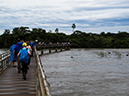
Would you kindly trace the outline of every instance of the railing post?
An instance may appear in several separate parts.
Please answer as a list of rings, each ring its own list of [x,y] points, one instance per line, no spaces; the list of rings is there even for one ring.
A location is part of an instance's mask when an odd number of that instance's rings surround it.
[[[51,48],[49,48],[49,53],[51,53]]]
[[[65,50],[67,50],[67,46],[66,45]]]
[[[41,49],[41,55],[43,55],[43,49]]]
[[[55,52],[57,52],[57,48],[55,48]]]
[[[70,47],[68,47],[68,50],[70,50]]]
[[[60,50],[61,52],[62,50],[62,46]]]
[[[0,72],[1,70],[0,74],[3,70],[3,61],[1,61],[1,69]]]

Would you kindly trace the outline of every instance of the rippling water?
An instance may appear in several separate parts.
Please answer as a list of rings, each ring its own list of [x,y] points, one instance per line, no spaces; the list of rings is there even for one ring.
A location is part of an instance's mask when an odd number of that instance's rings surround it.
[[[80,49],[71,49],[70,51],[66,51],[52,54],[46,55],[41,56],[41,60],[45,71],[46,76],[47,74],[47,79],[50,84],[51,88],[51,92],[52,96],[129,96],[129,56],[127,56],[129,52],[129,49]],[[73,58],[70,57],[72,56]]]
[[[10,49],[0,49],[0,54],[1,54],[9,50]]]

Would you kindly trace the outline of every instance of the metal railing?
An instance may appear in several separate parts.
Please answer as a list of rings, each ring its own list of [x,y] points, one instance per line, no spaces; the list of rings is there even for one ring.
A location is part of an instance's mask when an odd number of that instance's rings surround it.
[[[0,72],[1,74],[3,70],[4,71],[11,63],[12,62],[8,62],[8,61],[10,57],[10,52],[8,50],[7,52],[0,54]]]
[[[55,48],[66,47],[70,47],[72,45],[70,44],[58,44],[54,43],[52,44],[46,44],[48,45],[40,44],[36,44],[37,49],[50,48]]]
[[[36,48],[35,48],[34,52],[35,51],[36,65],[36,78],[37,76],[36,80],[37,78],[36,82],[37,84],[36,83],[37,87],[37,92],[38,96],[51,96],[50,91],[50,85],[47,81],[46,75],[45,75],[41,61]]]

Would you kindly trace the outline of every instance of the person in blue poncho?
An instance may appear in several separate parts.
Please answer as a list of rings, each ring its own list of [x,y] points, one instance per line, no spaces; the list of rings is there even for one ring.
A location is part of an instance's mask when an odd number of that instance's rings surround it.
[[[33,57],[33,53],[35,46],[34,42],[32,40],[30,43],[32,50],[31,56]]]
[[[10,47],[9,52],[10,50],[10,56],[9,61],[12,61],[13,63],[13,67],[16,67],[15,62],[16,64],[16,59],[18,58],[13,58],[14,54],[14,51],[16,44],[14,44]]]
[[[15,53],[17,57],[18,52],[19,54],[20,49],[24,48],[23,47],[22,45],[24,41],[19,39],[18,38],[18,42],[15,48]]]
[[[17,58],[17,54],[19,53],[20,49],[24,48],[23,47],[22,45],[24,41],[22,39],[18,39],[18,42],[16,46],[15,45],[14,53],[14,55],[15,53],[14,58]],[[18,66],[17,64],[18,72],[19,74],[21,71],[21,65],[19,61],[17,61]]]

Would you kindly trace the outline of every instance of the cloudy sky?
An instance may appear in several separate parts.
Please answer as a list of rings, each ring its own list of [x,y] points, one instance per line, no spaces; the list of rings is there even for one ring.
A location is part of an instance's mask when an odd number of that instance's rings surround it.
[[[5,29],[9,29],[12,31],[13,28],[22,26],[31,28],[29,29],[35,28],[42,28],[46,30],[47,32],[52,29],[52,32],[55,32],[55,29],[58,28],[60,33],[61,32],[68,34],[72,34],[72,29],[71,27],[74,22],[76,26],[75,30],[79,30],[83,32],[90,33],[88,32],[96,33],[107,32],[116,33],[119,31],[124,31],[129,32],[129,0],[0,0],[0,34],[2,34],[3,33]]]

